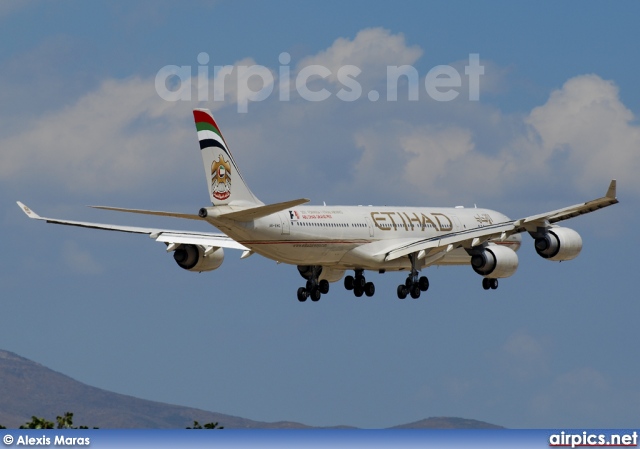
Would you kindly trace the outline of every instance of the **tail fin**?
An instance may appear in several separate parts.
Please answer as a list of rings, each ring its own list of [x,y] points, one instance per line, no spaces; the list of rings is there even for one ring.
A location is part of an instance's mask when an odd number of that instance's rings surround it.
[[[250,190],[241,175],[234,159],[209,109],[193,109],[194,117],[209,191],[211,201],[214,206],[233,204],[238,205],[254,206],[262,204]]]

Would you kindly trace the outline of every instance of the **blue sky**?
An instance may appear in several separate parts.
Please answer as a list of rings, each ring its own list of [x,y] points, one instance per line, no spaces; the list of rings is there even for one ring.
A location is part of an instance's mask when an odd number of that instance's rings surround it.
[[[639,427],[640,408],[637,265],[640,150],[637,3],[540,2],[530,5],[501,2],[302,3],[278,2],[1,2],[0,12],[0,220],[5,238],[1,270],[0,346],[95,386],[144,398],[268,421],[293,420],[316,426],[343,424],[372,428],[390,426],[433,416],[456,416],[483,420],[510,427]],[[19,199],[44,216],[147,226],[207,230],[194,224],[87,209],[88,204],[193,212],[208,202],[191,112],[192,107],[211,107],[252,190],[266,203],[307,196],[316,204],[467,205],[493,208],[516,218],[603,196],[610,178],[618,179],[620,205],[566,222],[583,236],[584,248],[577,260],[559,264],[540,259],[525,235],[518,272],[490,294],[481,289],[480,278],[468,267],[427,269],[432,284],[426,299],[398,301],[394,292],[403,274],[369,274],[378,289],[375,298],[357,299],[338,284],[318,304],[298,304],[294,292],[303,283],[294,267],[229,251],[220,270],[199,274],[182,271],[160,245],[144,237],[52,226],[28,220],[14,203]],[[292,93],[290,101],[279,101],[278,89],[264,101],[248,103],[248,113],[238,113],[236,86],[228,84],[224,101],[195,101],[164,101],[155,89],[155,76],[165,65],[191,66],[196,76],[200,52],[208,53],[211,83],[217,66],[264,66],[278,79],[281,52],[289,52],[292,77],[312,63],[335,69],[344,64],[358,65],[364,96],[349,103],[335,97],[341,86],[331,77],[309,85],[333,93],[327,101],[312,102]],[[408,101],[406,87],[400,88],[397,101],[369,101],[366,92],[385,88],[387,65],[415,66],[421,82],[419,101]],[[451,65],[463,75],[459,98],[449,102],[436,102],[425,93],[424,76],[437,65]],[[485,72],[480,79],[480,101],[469,101],[464,70],[471,54],[479,54]]]

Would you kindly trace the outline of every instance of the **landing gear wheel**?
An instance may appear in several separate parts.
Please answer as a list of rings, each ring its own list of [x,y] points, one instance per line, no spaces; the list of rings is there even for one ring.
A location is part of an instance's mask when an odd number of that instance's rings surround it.
[[[319,282],[319,289],[322,294],[327,294],[329,291],[329,282],[325,279],[324,279]]]
[[[321,293],[319,288],[317,287],[313,287],[311,290],[309,295],[312,301],[316,302],[320,300],[321,296]]]
[[[357,287],[363,289],[366,283],[366,280],[364,276],[360,275],[355,277],[354,288]]]
[[[344,286],[346,290],[353,290],[354,286],[354,277],[350,275],[347,275],[344,279]]]
[[[487,278],[483,278],[482,283],[483,289],[485,290],[489,290],[491,287],[491,280]]]
[[[413,284],[410,289],[410,294],[413,299],[417,299],[420,297],[421,289],[420,291],[420,286],[416,283],[417,284]]]
[[[355,287],[354,288],[354,294],[356,297],[360,297],[363,295],[364,291],[365,290],[361,287],[357,286]]]
[[[495,290],[496,289],[498,288],[498,279],[491,279],[490,285],[491,289]]]
[[[365,293],[367,297],[371,297],[374,295],[375,291],[375,287],[373,283],[371,282],[367,282],[365,285],[364,289],[364,293]]]
[[[402,284],[398,286],[397,291],[397,295],[400,300],[405,299],[408,293],[408,290],[406,286]]]
[[[418,282],[420,290],[424,292],[425,292],[428,290],[429,286],[429,281],[427,277],[425,276],[421,276],[423,277],[420,277]]]
[[[307,290],[303,287],[300,287],[297,291],[297,297],[300,302],[305,302],[308,296]]]
[[[406,281],[405,282],[405,286],[408,288],[406,289],[410,289],[413,283],[413,279],[412,281],[411,277],[407,277]]]

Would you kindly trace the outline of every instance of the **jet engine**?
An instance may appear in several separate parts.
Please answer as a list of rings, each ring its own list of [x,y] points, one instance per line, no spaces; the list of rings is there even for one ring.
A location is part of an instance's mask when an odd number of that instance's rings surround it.
[[[479,251],[471,254],[471,266],[475,272],[485,277],[496,278],[504,278],[509,277],[514,274],[518,267],[518,258],[516,252],[507,247],[495,245],[490,245]]]
[[[177,248],[174,252],[174,259],[179,266],[185,270],[197,272],[212,271],[220,267],[224,258],[224,253],[222,248],[214,248],[213,251],[205,255],[205,248],[199,245],[185,244]]]
[[[534,236],[535,240],[535,250],[543,258],[554,261],[564,261],[573,259],[578,256],[582,248],[582,240],[579,234],[575,231],[569,228],[559,227],[554,227],[541,234]]]

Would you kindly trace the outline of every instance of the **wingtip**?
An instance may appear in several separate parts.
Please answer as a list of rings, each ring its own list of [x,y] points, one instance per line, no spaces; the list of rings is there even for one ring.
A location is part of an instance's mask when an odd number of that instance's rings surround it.
[[[610,180],[611,181],[607,191],[606,195],[605,195],[607,198],[616,199],[617,183],[617,179]]]
[[[26,205],[19,201],[17,201],[18,206],[22,209],[25,214],[30,218],[31,218],[37,219],[41,217],[33,211],[28,207]]]

